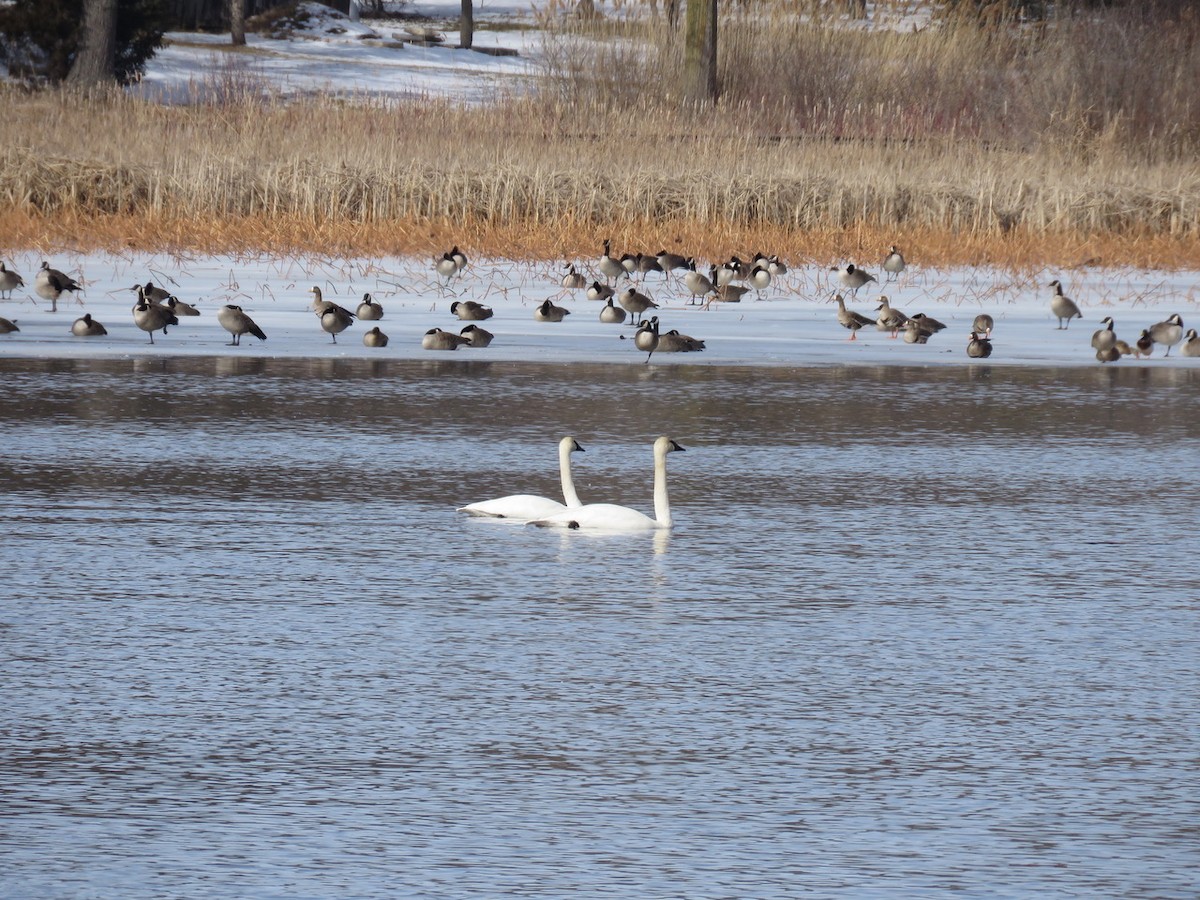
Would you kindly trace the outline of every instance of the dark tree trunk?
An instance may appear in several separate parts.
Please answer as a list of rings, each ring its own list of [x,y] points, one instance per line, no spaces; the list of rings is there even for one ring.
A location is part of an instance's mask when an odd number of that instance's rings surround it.
[[[246,44],[245,29],[245,0],[230,0],[231,41],[234,46],[242,46]]]
[[[473,42],[473,9],[472,0],[461,0],[460,37],[460,47],[467,49],[471,49]]]
[[[84,0],[83,23],[80,46],[67,78],[69,84],[84,87],[115,83],[114,67],[116,48],[117,0]]]

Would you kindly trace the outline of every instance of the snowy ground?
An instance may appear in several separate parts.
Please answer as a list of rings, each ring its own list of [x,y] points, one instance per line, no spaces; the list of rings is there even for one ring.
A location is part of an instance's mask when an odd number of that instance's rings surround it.
[[[585,361],[640,364],[646,357],[632,345],[633,326],[600,323],[601,303],[561,288],[559,265],[519,265],[497,260],[473,260],[466,272],[446,289],[427,259],[348,260],[59,254],[48,261],[86,285],[78,300],[65,293],[55,314],[31,289],[42,257],[26,251],[5,262],[23,275],[27,286],[0,304],[0,316],[16,321],[21,331],[0,337],[0,355],[68,358],[179,355],[392,359],[442,358],[503,361]],[[915,263],[893,283],[866,287],[846,305],[873,316],[881,292],[905,313],[925,312],[948,326],[924,345],[910,344],[869,327],[850,343],[831,302],[836,276],[823,266],[796,264],[757,300],[752,292],[739,303],[713,303],[708,310],[689,304],[690,296],[677,279],[651,273],[640,286],[660,304],[661,331],[676,329],[708,343],[704,353],[655,354],[652,364],[798,366],[824,364],[962,365],[970,362],[964,351],[973,318],[983,311],[995,317],[993,365],[1097,365],[1089,338],[1104,316],[1114,317],[1118,336],[1132,344],[1143,329],[1178,312],[1190,328],[1200,323],[1200,274],[1079,269],[1022,276],[986,269],[932,270]],[[133,284],[149,282],[165,287],[202,312],[150,340],[132,321]],[[450,313],[451,302],[467,298],[492,307],[495,316],[479,324],[496,335],[491,347],[441,351],[423,351],[420,338],[432,327],[457,332],[468,324]],[[384,306],[381,322],[356,322],[333,343],[310,308],[310,287],[353,311],[367,292]],[[216,311],[227,302],[242,306],[269,337],[265,343],[246,335],[236,348],[216,321]],[[1049,310],[1049,281],[1059,277],[1085,316],[1061,332]],[[1117,365],[1200,366],[1200,360],[1181,358],[1177,347],[1167,359],[1159,347],[1151,359],[1123,358]],[[107,327],[108,337],[78,338],[69,334],[72,321],[87,312]],[[571,310],[563,323],[535,322],[534,309],[547,298]],[[387,348],[365,348],[362,335],[376,324],[390,338]],[[596,259],[574,261],[592,279]],[[882,277],[877,264],[861,263]]]

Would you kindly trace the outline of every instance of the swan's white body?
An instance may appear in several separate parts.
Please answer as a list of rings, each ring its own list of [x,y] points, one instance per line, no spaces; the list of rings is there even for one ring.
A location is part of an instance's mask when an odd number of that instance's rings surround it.
[[[570,464],[570,453],[584,450],[573,437],[568,436],[559,441],[559,458],[561,483],[565,503],[536,495],[524,494],[513,495],[466,505],[458,510],[473,516],[510,519],[523,522],[564,512],[571,508],[578,508],[582,506],[574,486]]]
[[[672,524],[666,480],[666,453],[685,449],[669,437],[664,436],[657,439],[654,445],[654,499],[655,517],[651,518],[636,510],[613,504],[589,504],[532,520],[530,524],[545,527],[560,527],[583,530],[606,531],[633,531],[671,528]]]

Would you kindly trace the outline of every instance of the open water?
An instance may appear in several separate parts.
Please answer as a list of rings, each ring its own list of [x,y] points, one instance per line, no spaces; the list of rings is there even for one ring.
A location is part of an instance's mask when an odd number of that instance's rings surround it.
[[[1200,517],[1200,370],[1179,368],[745,368],[221,359],[0,362],[0,892],[6,897],[549,897],[1022,896],[1195,897],[1200,890]],[[651,441],[669,433],[689,452],[669,455],[673,531],[605,537],[466,519],[455,506],[517,491],[557,495],[556,441],[570,432],[587,450],[572,457],[580,496],[651,510]]]

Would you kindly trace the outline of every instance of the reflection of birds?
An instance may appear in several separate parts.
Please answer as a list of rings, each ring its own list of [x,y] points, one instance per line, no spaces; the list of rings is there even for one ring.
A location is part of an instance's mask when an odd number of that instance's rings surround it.
[[[623,309],[615,306],[611,296],[606,302],[605,306],[601,310],[599,316],[599,320],[604,323],[613,324],[620,324],[624,323],[627,317],[627,312]]]
[[[1200,357],[1200,337],[1197,333],[1197,329],[1188,329],[1180,351],[1180,355],[1186,357]]]
[[[461,320],[468,321],[482,321],[490,318],[495,314],[491,308],[472,300],[453,302],[450,307],[450,312]]]
[[[550,322],[562,322],[566,316],[570,314],[570,310],[557,306],[547,299],[535,309],[534,314],[535,321]]]
[[[1112,317],[1106,316],[1100,322],[1106,326],[1094,332],[1091,339],[1091,345],[1096,351],[1106,350],[1114,346],[1116,342],[1116,337],[1114,329],[1115,325]]]
[[[672,527],[672,521],[666,479],[666,457],[668,453],[686,449],[666,435],[657,439],[654,444],[654,518],[627,507],[607,503],[589,504],[533,520],[530,524],[546,527],[560,527],[578,530],[619,531],[645,530]]]
[[[994,318],[990,315],[981,313],[974,318],[972,329],[976,333],[982,334],[989,338],[994,326]]]
[[[1057,279],[1048,284],[1055,289],[1050,304],[1052,314],[1056,316],[1059,322],[1058,330],[1065,330],[1069,327],[1070,319],[1083,317],[1076,303],[1064,294],[1062,285]],[[1062,324],[1065,319],[1066,325]]]
[[[584,452],[584,448],[572,437],[568,436],[561,439],[558,446],[560,480],[565,504],[542,496],[527,494],[516,494],[462,506],[459,511],[475,516],[510,519],[523,522],[582,506],[573,483],[570,461],[570,454],[574,452]]]
[[[1182,340],[1184,333],[1184,326],[1181,317],[1177,314],[1173,314],[1166,320],[1150,326],[1149,333],[1154,343],[1166,346],[1165,356],[1169,356],[1170,349]]]
[[[889,253],[883,262],[882,267],[893,279],[905,270],[906,264],[903,256],[895,245],[891,245]]]
[[[364,346],[374,348],[382,348],[388,345],[389,339],[387,335],[381,331],[380,326],[375,326],[363,334],[363,342]]]
[[[56,312],[57,302],[62,293],[69,292],[73,293],[82,289],[78,283],[60,271],[49,267],[48,262],[43,261],[40,269],[35,278],[34,287],[36,293],[44,299],[52,301],[52,312]]]
[[[492,333],[475,324],[470,324],[460,330],[460,336],[468,338],[468,346],[475,348],[484,348],[490,345],[494,337]]]
[[[89,337],[107,335],[107,329],[100,323],[92,319],[91,314],[87,313],[72,324],[71,333],[76,336]]]
[[[19,287],[24,287],[25,284],[22,277],[16,272],[7,268],[3,262],[0,262],[0,294],[4,294],[4,299],[11,299],[12,291]]]
[[[876,281],[875,277],[852,264],[848,264],[844,269],[832,269],[838,272],[838,281],[842,286],[856,295],[857,290],[870,282]]]
[[[0,316],[0,334],[7,334],[17,332],[21,331],[20,330],[15,321],[7,320],[9,319]]]
[[[856,340],[857,331],[868,325],[873,324],[873,320],[855,311],[847,310],[842,294],[837,294],[834,299],[838,306],[837,318],[840,325],[850,330],[851,334],[849,340]]]
[[[217,319],[219,324],[233,336],[229,346],[240,346],[240,337],[245,334],[250,334],[262,341],[266,341],[266,335],[250,316],[243,311],[242,307],[228,303],[217,312]]]
[[[150,302],[141,297],[133,309],[133,317],[136,326],[149,334],[151,344],[154,343],[153,332],[157,330],[163,330],[165,335],[167,326],[178,324],[178,319],[174,313],[164,306]]]
[[[369,293],[364,293],[363,298],[356,310],[356,316],[361,320],[366,320],[375,321],[383,318],[383,310],[382,305],[373,299]]]
[[[461,345],[470,344],[470,339],[461,335],[450,333],[438,328],[433,328],[426,332],[422,339],[422,347],[427,350],[457,350]]]
[[[908,320],[908,316],[902,312],[891,307],[887,296],[881,296],[877,312],[876,326],[879,331],[890,331],[892,339],[896,337],[900,328],[904,327]]]
[[[989,358],[992,352],[992,342],[986,337],[980,335],[976,332],[972,331],[969,338],[967,346],[967,355],[972,358]]]

